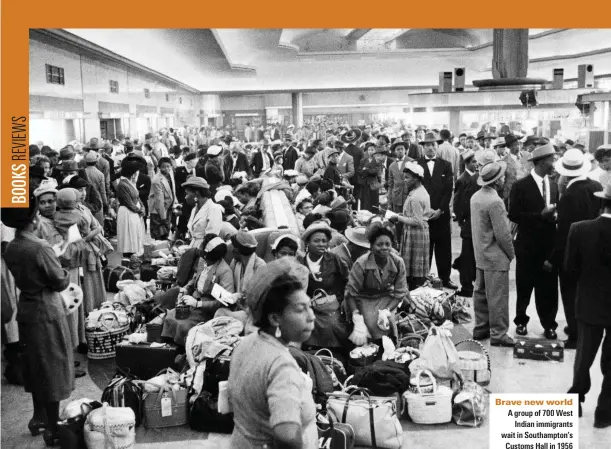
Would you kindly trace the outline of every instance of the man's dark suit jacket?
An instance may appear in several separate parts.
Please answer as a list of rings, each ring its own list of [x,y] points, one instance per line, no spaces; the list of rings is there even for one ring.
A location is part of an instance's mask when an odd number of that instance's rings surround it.
[[[602,190],[602,186],[599,182],[589,179],[585,179],[573,183],[560,198],[557,210],[558,214],[557,225],[557,230],[555,238],[554,252],[551,261],[557,268],[561,267],[567,242],[569,231],[572,224],[581,221],[594,219],[599,216],[601,205],[601,200],[593,194]]]
[[[583,221],[573,224],[570,229],[564,260],[565,270],[578,279],[576,301],[576,316],[577,320],[593,325],[611,327],[611,218],[601,216],[593,220]]]
[[[185,166],[180,166],[182,167],[177,167],[174,176],[175,181],[176,185],[176,194],[177,202],[181,204],[185,201],[185,189],[182,185],[187,179],[190,174]]]
[[[470,201],[473,194],[479,190],[480,186],[477,185],[478,174],[469,175],[466,171],[460,175],[456,181],[453,202],[453,211],[461,228],[461,238],[472,238],[471,224]]]
[[[252,160],[250,167],[255,177],[259,177],[263,169],[263,163],[262,154],[259,150],[259,152],[255,153]],[[269,167],[273,167],[274,161],[271,155],[267,152],[265,153],[268,158],[269,163]]]
[[[296,161],[299,157],[298,153],[294,146],[290,145],[283,153],[283,163],[282,165],[284,170],[294,170]]]
[[[230,154],[225,158],[224,162],[225,178],[225,183],[228,184],[231,177],[234,172],[239,172],[243,171],[250,175],[250,169],[248,164],[248,160],[245,154],[238,153],[237,162],[234,170],[234,163],[233,159]]]
[[[556,223],[542,217],[541,213],[545,207],[545,202],[534,178],[530,174],[524,178],[515,182],[510,193],[509,210],[508,218],[518,225],[517,243],[526,248],[539,254],[545,254],[546,260],[551,260],[556,230]],[[555,205],[558,201],[558,189],[556,183],[550,178],[550,202]]]
[[[444,213],[436,220],[450,220],[450,211],[449,206],[453,191],[453,173],[451,163],[437,157],[435,160],[432,176],[429,172],[426,158],[422,158],[417,162],[424,168],[424,178],[422,184],[429,194],[431,208],[435,210],[440,210]]]
[[[349,155],[353,157],[355,170],[355,175],[349,180],[353,185],[356,184],[359,178],[358,174],[356,173],[361,165],[361,161],[364,157],[364,153],[363,149],[354,144],[350,144],[345,147],[344,151]]]

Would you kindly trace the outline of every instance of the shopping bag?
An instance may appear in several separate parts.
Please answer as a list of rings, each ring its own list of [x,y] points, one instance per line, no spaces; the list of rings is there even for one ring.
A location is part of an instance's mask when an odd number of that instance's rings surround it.
[[[440,326],[432,326],[426,339],[420,351],[420,358],[414,361],[410,366],[410,370],[414,371],[419,369],[431,371],[435,377],[443,379],[452,379],[457,378],[462,379],[462,374],[458,365],[459,359],[457,351],[451,339],[451,322],[447,322]]]

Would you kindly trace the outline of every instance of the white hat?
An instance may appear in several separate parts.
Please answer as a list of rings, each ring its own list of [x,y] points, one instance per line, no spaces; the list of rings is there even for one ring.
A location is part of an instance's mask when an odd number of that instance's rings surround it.
[[[422,180],[424,177],[424,170],[422,166],[414,162],[407,162],[404,166],[403,172],[404,171],[408,171],[419,177]]]
[[[591,163],[586,156],[580,149],[573,148],[566,151],[562,157],[555,164],[555,169],[561,176],[576,177],[586,175],[591,169]]]
[[[218,156],[222,150],[222,147],[218,145],[213,145],[209,147],[207,151],[207,155],[216,156]]]

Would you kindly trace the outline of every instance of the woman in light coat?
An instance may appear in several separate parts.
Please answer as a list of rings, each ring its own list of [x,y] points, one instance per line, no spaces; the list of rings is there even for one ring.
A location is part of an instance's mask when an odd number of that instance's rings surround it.
[[[203,178],[197,177],[192,177],[181,185],[185,190],[185,201],[193,207],[187,227],[192,239],[190,245],[191,248],[198,248],[201,244],[207,234],[212,234],[219,235],[223,220],[221,206],[213,202],[211,197],[210,186]]]

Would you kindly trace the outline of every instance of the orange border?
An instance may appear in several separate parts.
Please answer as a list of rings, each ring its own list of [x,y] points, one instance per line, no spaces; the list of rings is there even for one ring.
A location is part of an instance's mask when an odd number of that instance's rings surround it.
[[[383,3],[359,2],[332,2],[317,0],[290,2],[271,0],[261,5],[253,1],[234,0],[230,3],[204,0],[189,0],[174,4],[159,0],[105,0],[101,6],[79,0],[32,0],[21,2],[14,0],[2,0],[1,19],[2,120],[1,131],[1,204],[5,207],[22,207],[28,204],[11,204],[11,137],[12,117],[29,116],[29,28],[204,28],[213,27],[242,28],[275,28],[284,27],[299,28],[384,27],[447,28],[490,28],[494,27],[539,28],[606,28],[611,26],[609,0],[590,0],[585,11],[575,4],[526,0],[517,0],[507,3],[494,2],[489,0],[418,2],[392,0]]]

